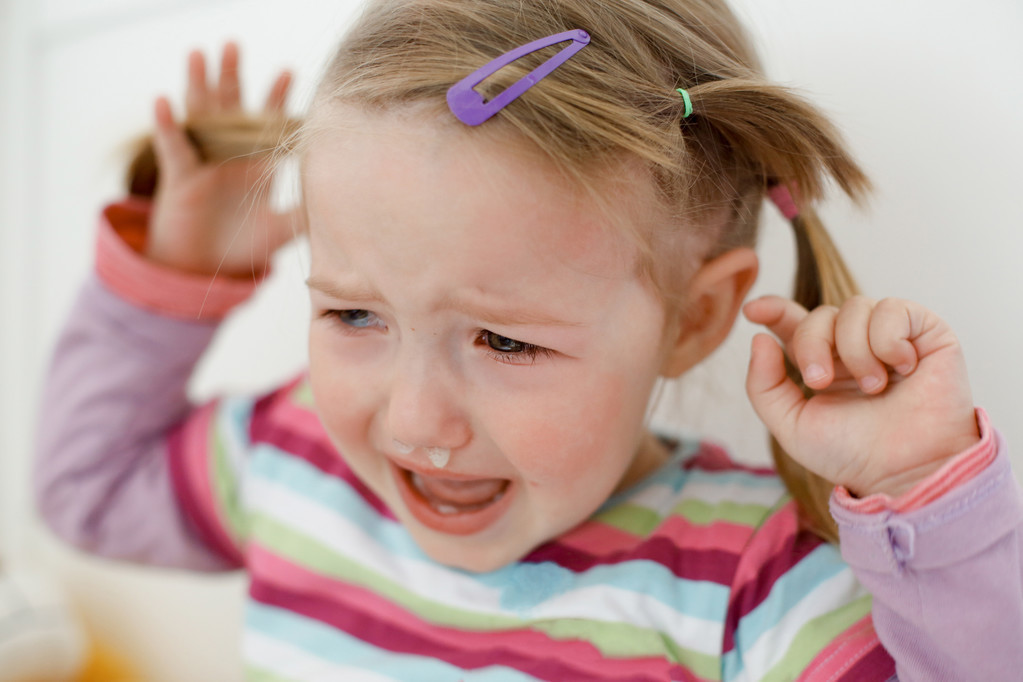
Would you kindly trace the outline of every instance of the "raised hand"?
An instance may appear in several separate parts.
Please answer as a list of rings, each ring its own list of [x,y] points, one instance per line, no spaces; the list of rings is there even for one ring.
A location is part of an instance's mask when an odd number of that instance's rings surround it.
[[[873,300],[863,297],[852,298],[839,308],[824,305],[810,312],[793,302],[775,295],[748,302],[743,310],[748,319],[771,330],[783,345],[767,334],[755,335],[746,388],[755,410],[787,453],[803,466],[860,496],[876,493],[900,495],[980,438],[964,358],[957,339],[946,323],[920,304],[898,299]],[[812,393],[809,398],[785,375],[785,354],[795,364]]]
[[[273,252],[292,237],[295,229],[290,215],[275,212],[270,205],[269,165],[266,158],[245,157],[226,161],[204,161],[186,133],[184,125],[176,121],[166,97],[156,99],[154,109],[156,126],[153,145],[159,169],[159,178],[145,251],[149,259],[179,270],[208,275],[218,274],[238,277],[258,275],[264,271]],[[219,77],[215,85],[208,81],[205,56],[197,50],[189,54],[186,99],[187,120],[194,121],[216,117],[242,116],[238,46],[227,42],[222,53]],[[266,100],[265,115],[282,118],[291,81],[290,73],[282,72],[275,81]]]

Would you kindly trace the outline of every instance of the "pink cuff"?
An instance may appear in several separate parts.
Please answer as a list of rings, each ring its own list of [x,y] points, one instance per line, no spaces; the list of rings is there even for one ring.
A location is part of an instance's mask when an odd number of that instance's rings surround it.
[[[862,514],[873,514],[885,511],[904,513],[920,508],[936,500],[957,487],[966,483],[990,465],[997,455],[997,444],[986,412],[981,408],[975,408],[976,416],[981,438],[977,443],[954,457],[938,470],[896,499],[884,494],[876,494],[861,498],[854,498],[844,486],[836,486],[834,493],[835,501],[846,510]]]
[[[151,201],[137,198],[110,204],[103,210],[98,230],[96,249],[96,270],[101,280],[115,293],[129,302],[151,311],[174,317],[195,320],[217,320],[222,318],[234,307],[249,298],[262,278],[238,279],[219,276],[215,277],[186,273],[148,261],[142,256],[151,208]]]

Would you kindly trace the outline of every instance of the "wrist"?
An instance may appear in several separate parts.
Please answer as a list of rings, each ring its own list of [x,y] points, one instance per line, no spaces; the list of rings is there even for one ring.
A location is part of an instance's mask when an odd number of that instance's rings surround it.
[[[861,499],[875,495],[882,495],[894,500],[901,497],[932,477],[950,462],[962,454],[975,448],[982,439],[975,415],[971,415],[970,421],[972,429],[963,430],[957,437],[942,439],[941,453],[935,456],[926,458],[916,466],[890,474],[885,477],[861,486],[844,486],[851,496]]]
[[[126,301],[156,313],[192,320],[216,320],[221,318],[237,305],[250,297],[258,283],[257,278],[235,279],[193,274],[162,265],[147,258],[144,250],[145,236],[151,209],[148,202],[131,199],[124,202],[112,204],[104,210],[97,237],[96,250],[96,270],[99,277],[109,289]]]

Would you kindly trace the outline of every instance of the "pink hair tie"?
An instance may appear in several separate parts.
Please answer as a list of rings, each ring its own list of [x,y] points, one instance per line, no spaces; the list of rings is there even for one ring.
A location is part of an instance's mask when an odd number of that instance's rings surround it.
[[[776,184],[768,189],[768,196],[785,218],[791,221],[799,216],[799,209],[793,198],[793,194],[788,185],[780,184]]]

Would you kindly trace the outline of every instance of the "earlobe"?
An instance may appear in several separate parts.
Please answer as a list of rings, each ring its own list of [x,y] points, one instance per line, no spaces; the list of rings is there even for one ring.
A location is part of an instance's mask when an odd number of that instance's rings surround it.
[[[684,306],[669,312],[664,361],[661,374],[665,377],[672,378],[679,376],[711,354],[725,339],[733,326],[746,296],[756,279],[759,265],[755,252],[749,248],[738,248],[717,256],[703,264],[691,279],[686,293]]]

